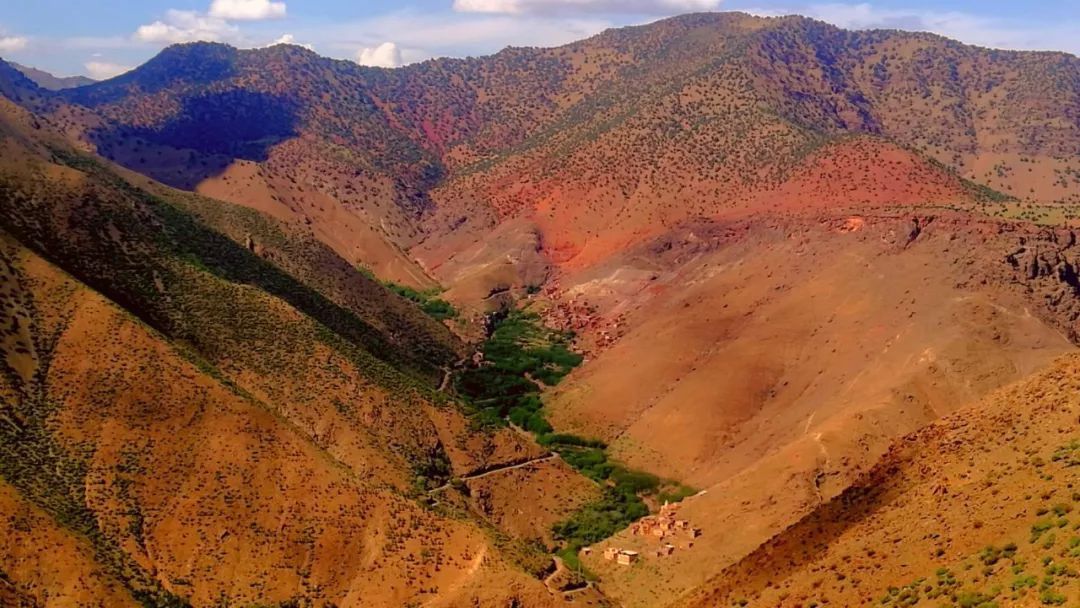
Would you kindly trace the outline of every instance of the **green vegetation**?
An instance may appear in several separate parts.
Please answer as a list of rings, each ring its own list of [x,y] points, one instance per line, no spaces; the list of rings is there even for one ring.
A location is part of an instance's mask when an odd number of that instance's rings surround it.
[[[440,321],[458,317],[458,311],[448,301],[436,297],[443,291],[437,287],[421,291],[389,281],[384,281],[383,285],[400,296],[418,305],[423,312]]]
[[[628,486],[616,485],[605,487],[600,498],[586,505],[568,519],[555,525],[553,529],[556,538],[563,541],[576,552],[580,547],[600,541],[614,534],[636,520],[649,514],[649,509],[641,498]]]
[[[606,538],[650,512],[642,497],[652,496],[659,502],[677,502],[697,492],[693,488],[644,472],[631,469],[609,459],[601,442],[564,434],[541,436],[541,443],[549,446],[577,471],[605,486],[599,499],[582,507],[577,513],[554,527],[555,536],[575,552],[582,547]]]
[[[1078,598],[1076,582],[1080,577],[1080,536],[1076,535],[1080,524],[1069,520],[1080,499],[1080,492],[1073,491],[1071,482],[1066,496],[1057,495],[1052,487],[1038,495],[1044,502],[1033,506],[1034,521],[1031,525],[1029,543],[1023,546],[1010,541],[1002,545],[988,545],[961,563],[962,581],[947,568],[938,568],[936,579],[919,579],[902,588],[891,588],[879,603],[888,606],[906,606],[927,605],[943,608],[992,608],[1008,605],[1072,606]],[[1028,454],[1027,463],[1039,473],[1039,478],[1048,483],[1056,479],[1050,468],[1055,464],[1063,470],[1075,465],[1075,455],[1080,449],[1080,441],[1074,440],[1056,449],[1048,460],[1037,454]],[[1028,572],[1028,560],[1041,564],[1041,572]]]
[[[660,501],[675,502],[695,493],[692,488],[643,472],[633,470],[609,459],[604,442],[555,431],[543,415],[542,386],[558,384],[583,358],[569,349],[573,334],[544,327],[538,315],[528,311],[515,310],[495,322],[490,336],[481,347],[484,363],[459,374],[456,381],[457,391],[474,410],[476,419],[483,424],[500,425],[507,421],[534,434],[540,444],[558,453],[565,462],[585,476],[604,486],[600,498],[584,506],[566,520],[554,526],[555,537],[565,544],[557,551],[567,565],[579,564],[577,553],[581,547],[604,539],[650,512],[642,497],[654,496]]]
[[[464,371],[456,377],[456,390],[475,410],[479,421],[486,424],[504,424],[506,419],[522,428],[542,436],[554,431],[541,412],[543,405],[540,396],[542,385],[555,385],[582,361],[582,357],[569,349],[571,334],[544,327],[535,313],[524,311],[513,311],[496,323],[490,336],[481,347],[485,364]]]
[[[657,502],[677,502],[696,493],[695,489],[673,481],[662,479],[650,473],[631,469],[609,459],[602,442],[564,434],[541,436],[541,443],[549,446],[577,471],[605,486],[599,499],[582,507],[577,513],[554,527],[555,536],[576,552],[579,548],[606,538],[650,512],[642,497],[654,497]]]
[[[1075,467],[1080,466],[1080,440],[1072,440],[1071,442],[1058,448],[1051,457],[1052,462],[1059,462],[1063,464],[1067,467]]]
[[[448,482],[461,481],[452,479],[452,473],[450,460],[441,445],[436,445],[414,459],[412,463],[414,476],[413,481],[413,491],[418,495],[438,487]]]

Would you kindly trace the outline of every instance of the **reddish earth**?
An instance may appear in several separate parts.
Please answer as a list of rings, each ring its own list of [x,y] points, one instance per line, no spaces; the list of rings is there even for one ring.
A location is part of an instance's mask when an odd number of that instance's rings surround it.
[[[922,157],[894,144],[869,138],[857,138],[830,145],[813,153],[800,164],[778,188],[759,194],[750,205],[751,209],[790,210],[807,210],[860,207],[941,205],[946,207],[956,205],[963,206],[971,203],[971,193],[959,177],[945,172]]]
[[[812,216],[768,222],[740,221],[721,227],[699,226],[652,245],[651,272],[640,271],[641,256],[584,274],[578,283],[562,283],[567,292],[594,302],[601,315],[618,315],[627,328],[614,345],[600,352],[550,396],[551,419],[555,427],[608,440],[611,454],[633,466],[685,482],[706,492],[687,500],[683,511],[707,531],[692,549],[630,571],[605,562],[595,553],[586,562],[602,576],[604,593],[628,605],[658,606],[695,588],[850,485],[876,463],[896,438],[974,402],[994,389],[1046,367],[1058,355],[1075,350],[1062,330],[1073,325],[1068,316],[1057,317],[1021,285],[988,284],[986,275],[1013,273],[1006,259],[1016,237],[998,235],[991,221],[979,232],[958,215],[934,220],[860,216],[829,220]],[[632,544],[626,531],[610,540],[612,547]]]
[[[705,13],[617,30],[556,49],[510,49],[489,58],[431,61],[398,70],[369,70],[287,46],[245,51],[210,44],[178,45],[122,78],[55,95],[0,67],[0,177],[4,202],[3,373],[0,431],[19,432],[1,463],[0,526],[20,542],[0,551],[0,602],[125,604],[136,591],[172,592],[197,606],[302,600],[350,606],[749,605],[971,604],[977,592],[1003,605],[1034,605],[1037,596],[1017,567],[1068,603],[1080,600],[1062,581],[1073,573],[1071,465],[1053,455],[1076,436],[1075,344],[1080,340],[1080,257],[1076,239],[1078,63],[1072,55],[981,50],[925,34],[845,31],[802,18]],[[581,560],[600,580],[582,591],[567,592],[578,579],[550,560],[551,528],[602,490],[516,431],[481,429],[435,386],[470,347],[365,274],[419,288],[439,287],[462,312],[457,333],[479,338],[479,314],[529,299],[551,325],[574,330],[587,362],[544,396],[555,429],[605,440],[614,460],[700,489],[680,507],[703,535],[660,560],[651,541],[622,530]],[[646,559],[627,568],[601,558],[606,546],[642,548]],[[1061,538],[1025,538],[1055,508]],[[1020,544],[1002,564],[976,556],[981,547]],[[71,155],[69,140],[127,169]],[[59,567],[44,562],[28,543],[54,545]]]

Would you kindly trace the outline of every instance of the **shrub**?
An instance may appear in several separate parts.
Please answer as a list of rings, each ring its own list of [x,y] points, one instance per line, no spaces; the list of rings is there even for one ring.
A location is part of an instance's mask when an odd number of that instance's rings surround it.
[[[1040,594],[1040,602],[1044,605],[1063,605],[1068,599],[1062,594],[1053,589],[1045,589]]]
[[[556,538],[567,542],[568,546],[591,544],[607,538],[636,520],[648,514],[648,509],[644,502],[635,494],[623,490],[617,487],[606,487],[600,499],[586,505],[567,520],[557,524],[552,528]]]
[[[411,287],[400,285],[390,281],[384,281],[384,286],[406,299],[418,305],[422,311],[438,320],[452,319],[458,317],[458,312],[448,301],[435,297],[441,291],[437,288],[423,291],[418,291]]]

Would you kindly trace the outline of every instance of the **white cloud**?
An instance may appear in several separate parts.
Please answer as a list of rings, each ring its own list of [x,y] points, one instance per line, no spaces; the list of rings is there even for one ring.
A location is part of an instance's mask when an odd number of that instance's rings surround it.
[[[356,62],[362,65],[375,67],[392,68],[402,66],[402,56],[401,51],[395,42],[384,42],[376,46],[363,48],[358,51],[356,57]]]
[[[131,70],[132,67],[104,61],[98,61],[89,61],[84,64],[88,75],[95,80],[104,80],[114,77]]]
[[[299,46],[313,51],[315,50],[313,45],[306,43],[297,43],[293,34],[287,33],[265,46],[269,47],[281,44]]]
[[[201,14],[194,11],[185,11],[172,9],[166,12],[165,19],[141,26],[137,29],[134,35],[135,39],[143,42],[162,43],[170,44],[197,41],[218,41],[231,39],[237,37],[239,32],[237,27],[220,18]]]
[[[26,48],[28,41],[27,37],[17,36],[0,36],[0,52],[14,52]]]
[[[710,11],[719,8],[722,0],[454,0],[453,7],[455,11],[464,12],[511,14],[566,13],[575,12],[586,13],[662,15],[699,11]]]
[[[540,16],[525,18],[509,15],[445,14],[423,13],[413,10],[406,10],[367,19],[296,32],[301,39],[319,39],[321,48],[356,59],[355,48],[375,48],[384,41],[393,40],[400,51],[403,65],[438,56],[484,55],[496,52],[509,45],[520,46],[552,46],[567,43],[594,35],[614,25],[612,21],[601,18],[579,18]]]
[[[286,14],[286,2],[274,2],[270,0],[213,0],[209,10],[209,16],[229,20],[252,21],[284,18]]]
[[[286,4],[282,2],[273,2],[269,0],[213,0],[207,13],[197,11],[172,9],[167,11],[163,19],[138,27],[133,36],[134,40],[147,43],[169,44],[199,41],[226,41],[236,43],[243,41],[239,27],[232,22],[237,21],[253,21],[280,18],[286,15]]]

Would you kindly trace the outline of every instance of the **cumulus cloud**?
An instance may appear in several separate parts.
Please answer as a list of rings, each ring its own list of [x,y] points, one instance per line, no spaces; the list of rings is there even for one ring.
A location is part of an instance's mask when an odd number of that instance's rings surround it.
[[[85,63],[84,66],[88,75],[95,80],[105,80],[120,75],[133,69],[132,67],[104,61],[93,60]]]
[[[28,41],[27,37],[17,36],[0,36],[0,52],[14,52],[26,48]]]
[[[197,12],[171,9],[166,14],[165,18],[139,27],[134,34],[135,39],[144,42],[171,44],[196,41],[218,41],[231,39],[239,35],[237,27],[220,18],[201,14]]]
[[[296,42],[295,38],[292,34],[286,33],[266,46],[273,46],[281,44],[299,46],[314,51],[314,46],[310,44]]]
[[[617,24],[605,18],[581,18],[537,16],[526,18],[509,15],[448,14],[422,13],[411,9],[361,20],[296,32],[302,39],[320,39],[320,48],[345,53],[356,59],[356,48],[373,48],[384,41],[393,40],[401,54],[402,63],[407,64],[438,56],[461,56],[491,54],[509,45],[520,46],[549,46],[567,43],[594,35]]]
[[[169,9],[163,19],[139,27],[132,36],[136,41],[150,43],[169,44],[199,41],[222,41],[237,42],[241,39],[239,27],[232,22],[283,18],[286,14],[286,3],[268,0],[213,0],[207,13],[191,10]]]
[[[286,2],[274,2],[270,0],[213,0],[209,10],[209,16],[228,20],[253,21],[284,18],[286,14]]]
[[[583,12],[618,14],[664,15],[678,13],[715,10],[721,6],[721,0],[454,0],[453,7],[455,11],[464,12],[511,14],[529,14]]]
[[[375,67],[392,68],[402,66],[402,58],[401,51],[395,42],[385,42],[373,47],[366,47],[359,50],[356,55],[356,62],[362,65]]]

